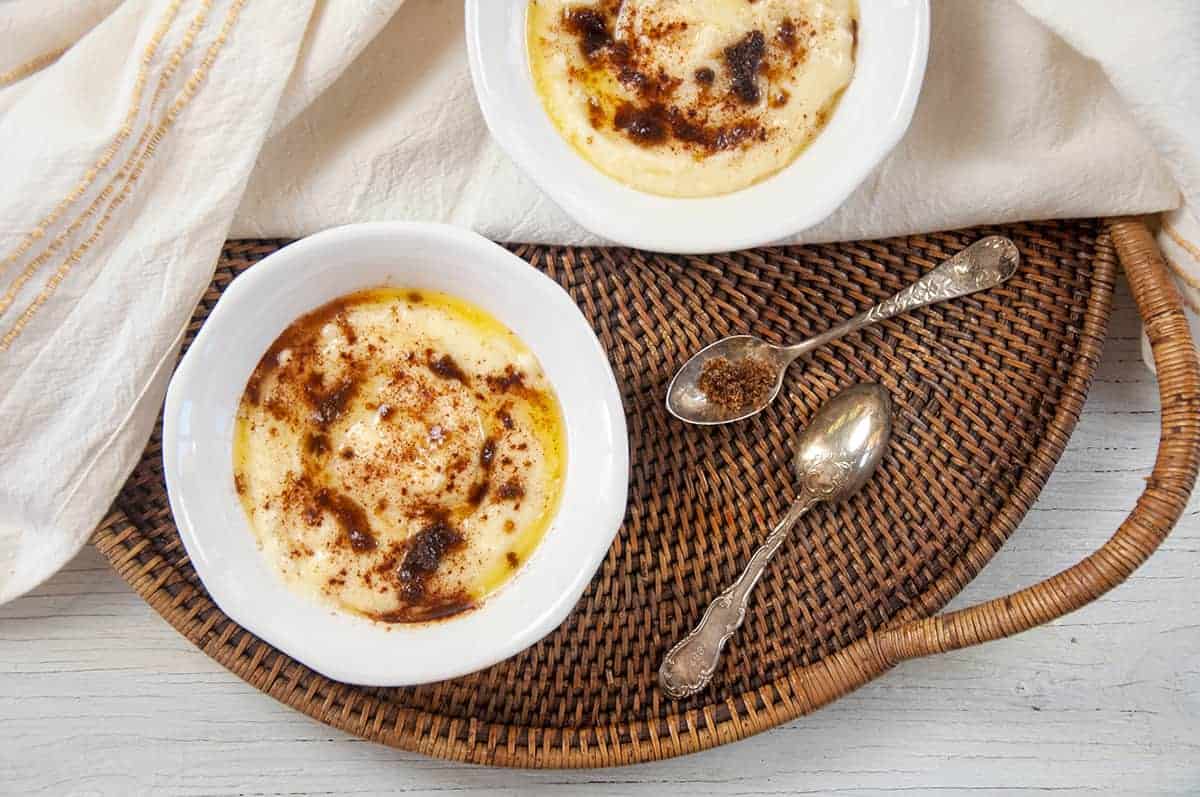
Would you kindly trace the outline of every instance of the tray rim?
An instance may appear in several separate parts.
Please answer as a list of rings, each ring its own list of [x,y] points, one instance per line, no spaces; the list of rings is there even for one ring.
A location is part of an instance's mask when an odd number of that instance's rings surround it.
[[[416,709],[402,709],[356,692],[357,687],[321,678],[330,689],[320,705],[307,694],[303,702],[293,702],[299,675],[306,668],[263,643],[252,656],[245,651],[254,637],[231,620],[223,635],[208,634],[222,614],[216,606],[201,614],[185,611],[190,598],[207,598],[185,581],[175,594],[157,595],[168,579],[150,577],[147,566],[136,558],[142,547],[122,550],[121,542],[140,530],[116,506],[94,532],[93,542],[122,578],[183,636],[242,679],[284,703],[340,730],[394,747],[461,762],[520,768],[585,768],[623,765],[675,757],[739,740],[809,713],[890,670],[902,658],[879,644],[879,633],[935,614],[974,577],[967,563],[980,556],[985,563],[999,548],[983,533],[922,594],[920,604],[907,606],[881,628],[826,657],[725,702],[687,711],[664,720],[639,720],[585,728],[548,728],[489,723],[486,745],[477,741],[477,721],[457,720]],[[992,523],[1001,525],[1002,539],[1007,539],[1029,510],[1058,461],[1077,422],[1103,348],[1116,277],[1117,257],[1106,227],[1094,239],[1096,277],[1085,306],[1079,349],[1068,371],[1056,412],[1032,457],[1037,466],[1028,468]],[[252,675],[269,655],[274,658],[266,685]],[[238,629],[243,633],[236,647],[226,644]],[[239,243],[251,254],[259,238]],[[273,251],[274,245],[259,244],[265,252]],[[666,698],[654,693],[653,706]]]

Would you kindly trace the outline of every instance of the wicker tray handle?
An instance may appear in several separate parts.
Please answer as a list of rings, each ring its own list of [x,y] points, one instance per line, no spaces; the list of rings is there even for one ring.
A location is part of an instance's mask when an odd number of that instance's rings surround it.
[[[1031,587],[974,606],[910,622],[878,633],[871,640],[877,654],[887,666],[909,659],[954,650],[1016,634],[1075,611],[1121,583],[1158,548],[1184,510],[1196,478],[1200,459],[1200,366],[1177,291],[1154,239],[1142,221],[1131,217],[1109,220],[1109,230],[1151,343],[1158,378],[1161,404],[1161,435],[1155,466],[1134,509],[1110,539],[1081,562]]]

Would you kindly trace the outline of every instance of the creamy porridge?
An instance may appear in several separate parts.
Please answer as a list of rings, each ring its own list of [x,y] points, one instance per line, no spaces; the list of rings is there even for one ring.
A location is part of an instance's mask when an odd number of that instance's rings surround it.
[[[633,187],[651,193],[680,197],[710,196],[735,191],[763,180],[791,163],[820,132],[853,74],[857,33],[857,10],[854,0],[624,0],[530,0],[527,25],[528,51],[535,87],[552,122],[573,147],[601,171]]]
[[[556,511],[564,479],[565,433],[557,399],[536,358],[512,332],[477,307],[443,293],[387,289],[367,290],[341,298],[297,320],[269,348],[246,386],[237,417],[234,452],[235,486],[264,556],[291,586],[343,609],[384,622],[415,622],[445,617],[471,608],[508,579],[540,541]]]

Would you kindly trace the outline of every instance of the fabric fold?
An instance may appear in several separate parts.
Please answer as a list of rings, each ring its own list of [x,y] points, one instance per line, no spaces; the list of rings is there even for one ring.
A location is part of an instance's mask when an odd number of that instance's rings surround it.
[[[347,222],[396,219],[442,221],[467,226],[500,241],[600,245],[533,186],[491,141],[475,101],[465,54],[462,2],[424,0],[9,0],[0,11],[0,228],[0,579],[0,603],[23,593],[60,568],[82,545],[136,463],[152,430],[183,333],[227,237],[296,237]],[[1188,0],[1097,6],[1082,0],[933,0],[931,55],[920,102],[907,137],[837,213],[794,240],[817,242],[880,237],[1005,221],[1166,211],[1159,237],[1193,309],[1200,306],[1200,95],[1200,6]]]
[[[312,2],[266,4],[232,0],[188,3],[127,0],[55,62],[36,73],[0,119],[0,172],[6,179],[0,202],[0,379],[6,387],[0,398],[0,603],[28,590],[65,563],[81,547],[136,461],[154,424],[183,330],[210,278],[221,246],[280,99],[312,12]]]

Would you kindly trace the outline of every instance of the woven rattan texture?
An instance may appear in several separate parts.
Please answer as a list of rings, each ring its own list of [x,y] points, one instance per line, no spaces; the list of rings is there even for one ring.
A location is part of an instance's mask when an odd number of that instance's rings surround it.
[[[810,710],[874,674],[841,673],[829,656],[880,628],[933,613],[963,587],[1013,531],[1048,476],[1080,411],[1099,352],[1111,298],[1116,258],[1099,221],[1020,224],[863,243],[764,249],[707,257],[668,256],[628,250],[516,246],[513,250],[563,285],[592,322],[615,368],[627,412],[632,467],[628,515],[607,557],[577,608],[558,630],[527,651],[491,669],[457,680],[409,689],[366,689],[334,683],[287,658],[234,624],[209,600],[188,562],[166,503],[157,431],[96,542],[128,582],[189,639],[253,685],[314,716],[366,737],[435,755],[517,766],[605,765],[664,757],[739,738]],[[735,577],[768,526],[795,494],[788,466],[792,439],[821,403],[842,388],[870,379],[888,387],[897,411],[892,445],[880,471],[859,495],[838,507],[818,507],[803,521],[763,579],[743,628],[732,641],[710,690],[682,704],[669,701],[656,686],[655,673],[664,651],[694,624],[711,598]],[[690,352],[723,335],[750,332],[780,343],[810,336],[886,297],[970,242],[991,232],[1012,236],[1024,258],[1018,275],[998,289],[893,319],[825,347],[791,369],[779,400],[759,417],[728,427],[694,428],[670,419],[663,406],[664,385]],[[229,243],[189,332],[195,333],[232,277],[282,245],[280,241]],[[803,680],[812,677],[826,681],[807,699]]]

